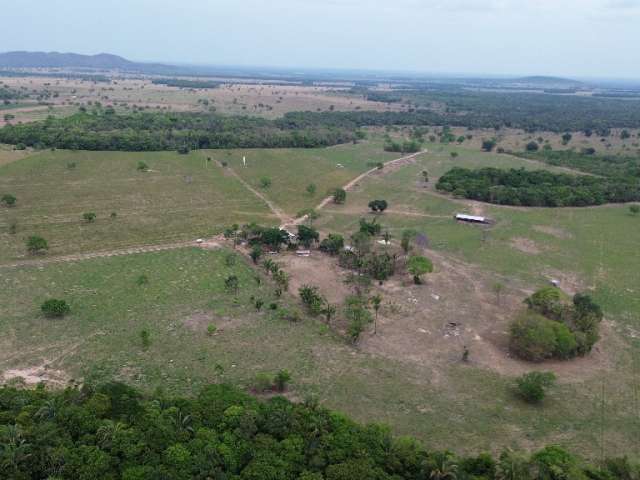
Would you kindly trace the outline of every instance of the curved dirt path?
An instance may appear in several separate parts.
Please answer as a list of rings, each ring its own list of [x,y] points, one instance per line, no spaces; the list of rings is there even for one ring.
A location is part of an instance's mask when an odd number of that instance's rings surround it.
[[[351,180],[341,188],[348,191],[364,179],[374,173],[379,171],[379,167],[374,167]],[[422,154],[429,153],[427,149],[421,151],[385,162],[383,164],[385,168],[414,158]],[[320,210],[333,201],[333,196],[329,195],[322,200],[315,208],[315,210]],[[307,217],[307,215],[293,219],[292,223],[283,224],[283,227],[287,225],[297,225],[305,221]]]
[[[178,249],[188,247],[216,248],[220,246],[216,241],[210,240],[198,244],[196,241],[187,241],[154,245],[149,245],[97,252],[90,252],[82,254],[76,254],[30,260],[23,260],[13,263],[0,265],[0,268],[15,268],[25,266],[35,266],[37,267],[55,263],[60,263],[87,260],[88,259],[118,256]]]

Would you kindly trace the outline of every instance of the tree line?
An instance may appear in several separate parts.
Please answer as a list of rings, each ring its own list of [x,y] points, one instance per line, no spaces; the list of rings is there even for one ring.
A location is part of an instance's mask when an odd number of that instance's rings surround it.
[[[639,467],[625,458],[611,458],[593,466],[558,446],[549,446],[529,455],[506,449],[497,457],[484,453],[474,456],[457,456],[450,452],[426,450],[415,438],[393,436],[387,427],[374,424],[363,426],[338,413],[327,410],[311,399],[297,404],[277,396],[263,402],[228,385],[209,385],[193,397],[178,397],[158,391],[150,396],[124,384],[112,382],[95,386],[90,384],[57,391],[47,390],[41,385],[34,389],[0,388],[0,477],[15,480],[42,479],[166,480],[211,479],[246,480],[402,480],[442,479],[452,480],[535,479],[606,480],[638,478]]]
[[[599,205],[607,203],[640,201],[640,182],[637,178],[599,177],[587,175],[574,175],[554,173],[545,170],[505,169],[490,168],[470,169],[456,167],[445,173],[438,181],[436,189],[470,199],[497,204],[523,206],[554,207]]]
[[[203,89],[212,89],[217,88],[225,83],[220,81],[206,80],[190,80],[175,78],[160,78],[158,79],[153,79],[152,82],[153,84],[164,85],[174,87],[184,88]]]
[[[188,113],[142,112],[119,114],[110,109],[78,113],[66,118],[48,117],[45,121],[6,126],[0,130],[0,143],[19,144],[39,148],[58,148],[80,150],[158,151],[163,150],[222,148],[309,148],[328,146],[353,141],[357,138],[354,130],[336,128],[330,125],[315,125],[307,127],[299,127],[282,122],[246,116],[225,116],[209,113]]]

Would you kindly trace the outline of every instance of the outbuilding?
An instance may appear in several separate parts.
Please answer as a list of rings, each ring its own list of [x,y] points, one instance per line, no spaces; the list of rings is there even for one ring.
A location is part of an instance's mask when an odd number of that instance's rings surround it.
[[[486,224],[490,224],[492,222],[487,218],[482,216],[478,216],[463,214],[456,214],[454,218],[458,221],[470,223]]]

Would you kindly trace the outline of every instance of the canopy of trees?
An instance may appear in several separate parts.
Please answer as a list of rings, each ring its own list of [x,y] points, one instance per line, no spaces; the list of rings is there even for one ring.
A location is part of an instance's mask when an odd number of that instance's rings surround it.
[[[151,83],[156,84],[165,85],[175,87],[183,88],[204,89],[208,89],[217,88],[225,82],[206,80],[190,80],[175,78],[160,78],[158,79],[153,79]]]
[[[479,169],[453,168],[439,178],[436,189],[467,198],[496,204],[552,207],[597,205],[605,203],[640,201],[640,180],[636,179],[604,178],[586,175],[558,174],[543,170],[530,171],[522,169],[510,169],[484,168]]]
[[[0,143],[20,144],[37,147],[51,147],[69,149],[95,150],[154,151],[167,150],[217,148],[276,148],[281,147],[306,148],[328,146],[355,140],[355,134],[353,130],[319,124],[300,127],[282,120],[268,120],[255,117],[237,116],[233,117],[206,113],[186,113],[140,112],[125,114],[112,113],[107,108],[89,113],[83,112],[64,118],[49,117],[45,121],[6,126],[0,130]]]
[[[147,397],[125,384],[109,383],[95,387],[90,385],[53,392],[40,387],[31,390],[0,387],[0,478],[16,480],[45,479],[75,480],[79,479],[130,480],[155,479],[179,480],[198,479],[258,480],[354,480],[358,479],[389,480],[437,478],[466,480],[515,478],[522,480],[567,478],[572,480],[635,478],[639,468],[625,459],[608,459],[599,467],[591,466],[559,447],[549,446],[528,457],[508,450],[497,458],[487,454],[471,457],[459,457],[447,452],[428,451],[414,439],[392,437],[388,428],[377,425],[360,426],[343,415],[326,410],[313,402],[294,404],[279,396],[263,402],[227,385],[210,385],[191,398],[175,397],[160,393]]]

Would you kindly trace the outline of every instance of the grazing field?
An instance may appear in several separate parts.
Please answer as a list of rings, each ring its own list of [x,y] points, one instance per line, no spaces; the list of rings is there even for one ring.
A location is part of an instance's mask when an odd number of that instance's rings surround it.
[[[554,441],[591,456],[599,454],[601,375],[584,375],[579,383],[563,380],[542,409],[522,403],[511,393],[511,377],[448,357],[431,366],[379,354],[367,343],[360,350],[349,346],[315,319],[292,324],[265,307],[275,300],[281,309],[297,302],[290,297],[276,300],[270,280],[264,278],[258,287],[254,271],[240,258],[230,267],[227,262],[228,250],[209,251],[191,248],[174,251],[19,269],[2,277],[0,326],[5,333],[0,340],[0,367],[7,377],[19,375],[30,381],[45,379],[62,384],[74,378],[119,378],[148,390],[158,387],[170,392],[189,392],[206,383],[224,381],[250,387],[257,372],[273,372],[284,367],[292,372],[291,398],[301,400],[312,394],[328,407],[339,409],[362,421],[386,422],[398,433],[417,435],[430,448],[459,445],[461,451],[498,450],[504,446],[530,448]],[[637,427],[634,411],[632,384],[617,383],[623,374],[613,371],[607,374],[608,397],[604,431],[607,451],[632,454]],[[63,319],[46,319],[39,313],[39,305],[48,297],[65,298],[71,306],[71,314]],[[223,280],[232,273],[239,278],[238,294],[226,292]],[[407,287],[404,293],[419,296],[427,287]],[[149,331],[150,346],[143,348],[140,331]],[[255,310],[252,297],[266,301],[261,313]],[[207,326],[216,325],[216,334],[207,335]],[[391,326],[381,326],[380,339]],[[368,333],[367,342],[377,341]]]
[[[278,223],[272,219],[266,205],[258,200],[236,179],[198,152],[182,156],[174,152],[143,153],[44,151],[0,167],[0,194],[10,193],[18,199],[14,208],[0,208],[0,264],[25,257],[25,239],[32,235],[42,236],[49,242],[50,256],[113,249],[130,246],[187,240],[220,233],[229,223],[255,221]],[[83,213],[94,212],[97,219],[91,224],[83,220]],[[144,162],[149,168],[147,172],[137,170],[138,162]],[[15,233],[10,233],[11,225],[15,225]]]
[[[205,153],[220,162],[226,162],[249,184],[260,191],[289,215],[294,215],[302,209],[314,207],[332,191],[342,186],[358,175],[372,168],[376,163],[391,160],[403,154],[385,152],[380,138],[375,136],[371,139],[355,145],[339,145],[334,147],[321,149],[277,149],[209,151]],[[311,194],[306,189],[311,182],[316,186],[315,192]],[[264,187],[261,182],[266,177],[272,182],[268,187]],[[247,165],[243,166],[243,157],[246,157]]]

